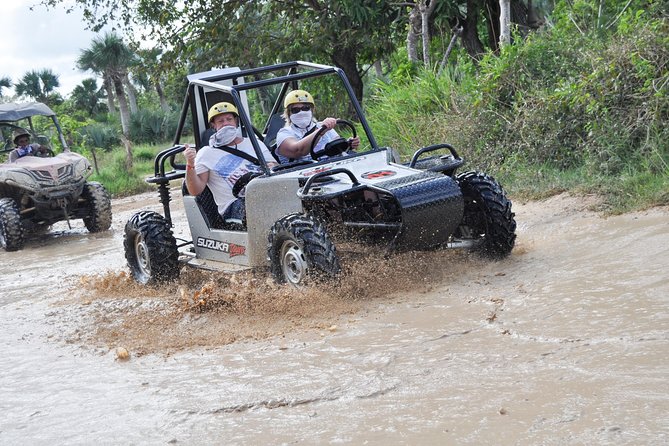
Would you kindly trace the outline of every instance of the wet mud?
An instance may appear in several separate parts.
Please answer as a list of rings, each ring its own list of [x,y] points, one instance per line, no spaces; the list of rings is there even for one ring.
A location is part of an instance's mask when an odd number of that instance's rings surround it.
[[[590,210],[597,200],[559,196],[542,202],[514,203],[518,227],[518,244],[509,258],[494,263],[462,251],[435,251],[400,254],[387,258],[356,246],[338,246],[344,270],[341,281],[298,289],[274,284],[265,270],[224,274],[185,268],[179,281],[158,287],[141,287],[130,278],[123,256],[123,224],[138,209],[161,210],[153,193],[113,201],[113,230],[103,234],[89,235],[80,222],[55,225],[49,234],[32,237],[20,253],[0,253],[3,276],[0,288],[0,344],[3,348],[0,444],[87,444],[97,440],[112,444],[208,444],[225,439],[226,444],[624,444],[628,445],[669,443],[669,273],[669,209],[658,209],[606,218]],[[174,226],[187,238],[183,213],[175,200]]]

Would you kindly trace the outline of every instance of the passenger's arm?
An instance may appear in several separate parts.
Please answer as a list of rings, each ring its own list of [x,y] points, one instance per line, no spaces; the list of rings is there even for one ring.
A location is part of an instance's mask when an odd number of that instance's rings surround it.
[[[190,194],[194,195],[198,195],[203,191],[207,184],[208,180],[209,172],[208,170],[199,174],[196,174],[195,169],[195,158],[196,152],[195,148],[191,147],[187,143],[184,153],[186,160],[186,171],[185,180],[187,188]]]

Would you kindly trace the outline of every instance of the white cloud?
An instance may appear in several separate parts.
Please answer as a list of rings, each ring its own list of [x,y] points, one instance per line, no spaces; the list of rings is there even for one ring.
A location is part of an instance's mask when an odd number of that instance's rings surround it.
[[[76,85],[80,84],[83,79],[95,76],[90,72],[82,72],[76,68],[76,61],[82,50],[88,48],[96,34],[86,29],[79,9],[75,8],[72,13],[67,14],[65,6],[61,5],[55,9],[49,9],[37,4],[38,0],[13,0],[9,2],[3,2],[0,18],[0,27],[2,34],[0,41],[0,77],[9,77],[15,83],[19,81],[27,71],[49,69],[59,76],[60,86],[57,90],[64,96],[68,96]],[[3,95],[12,95],[13,91],[3,90]]]

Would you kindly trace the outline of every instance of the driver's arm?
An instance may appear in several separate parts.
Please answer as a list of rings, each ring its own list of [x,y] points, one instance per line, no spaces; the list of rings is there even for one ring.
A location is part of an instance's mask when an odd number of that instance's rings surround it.
[[[295,138],[291,137],[286,138],[277,149],[280,154],[288,158],[295,159],[309,154],[311,146],[318,132],[317,130],[307,136],[299,140]],[[328,117],[322,121],[322,127],[326,127],[328,131],[332,129],[336,126],[336,119]]]

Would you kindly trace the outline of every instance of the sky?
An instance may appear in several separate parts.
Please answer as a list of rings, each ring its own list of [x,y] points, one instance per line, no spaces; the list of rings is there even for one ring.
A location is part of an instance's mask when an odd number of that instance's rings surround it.
[[[2,2],[2,9],[0,13],[0,28],[2,32],[0,39],[0,77],[9,77],[15,83],[19,81],[27,71],[50,68],[59,77],[60,87],[55,90],[65,97],[85,78],[95,77],[93,73],[79,71],[76,67],[76,61],[82,50],[88,48],[96,34],[86,29],[82,17],[81,11],[77,9],[69,14],[65,14],[65,7],[61,5],[56,9],[47,10],[44,6],[38,5],[39,0],[13,0]],[[13,89],[3,89],[3,96],[10,96],[14,94]],[[102,82],[98,78],[98,86]],[[35,6],[31,12],[30,6]]]

